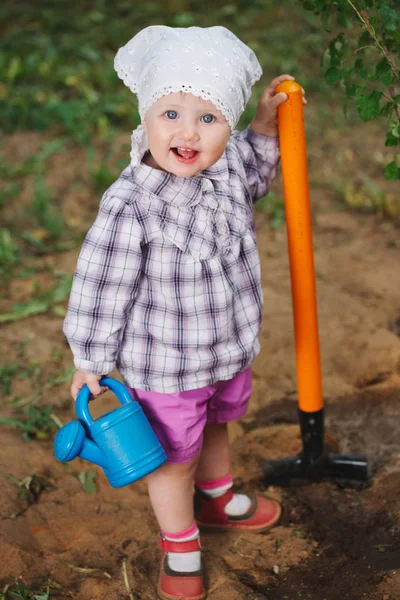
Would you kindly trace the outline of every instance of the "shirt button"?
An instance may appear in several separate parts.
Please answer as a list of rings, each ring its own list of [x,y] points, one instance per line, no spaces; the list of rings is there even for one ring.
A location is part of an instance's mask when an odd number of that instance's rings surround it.
[[[213,195],[207,194],[206,196],[207,202],[209,207],[214,210],[218,208],[218,204],[216,199],[215,199]]]
[[[219,225],[217,227],[218,234],[219,233],[224,236],[227,235],[228,231],[228,229],[227,225],[223,224]]]

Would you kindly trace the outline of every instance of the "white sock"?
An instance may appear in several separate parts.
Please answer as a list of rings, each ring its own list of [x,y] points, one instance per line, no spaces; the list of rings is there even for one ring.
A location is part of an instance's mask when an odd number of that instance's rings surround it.
[[[172,552],[168,552],[167,555],[168,565],[172,570],[180,572],[195,572],[201,569],[201,551],[195,551],[193,552],[178,553]],[[176,543],[189,541],[197,539],[199,536],[199,531],[196,527],[196,530],[193,534],[186,537],[177,539],[173,537],[164,536],[167,540],[176,542]]]
[[[239,516],[245,514],[251,507],[252,503],[251,499],[247,495],[241,494],[234,494],[232,500],[225,506],[224,510],[228,515],[233,516]]]
[[[250,508],[252,503],[250,498],[246,495],[242,494],[233,494],[233,497],[230,501],[224,508],[225,513],[231,516],[239,516],[245,514]],[[216,498],[222,496],[226,491],[232,487],[233,483],[231,482],[214,488],[208,489],[202,489],[197,481],[197,486],[207,495],[212,498]]]

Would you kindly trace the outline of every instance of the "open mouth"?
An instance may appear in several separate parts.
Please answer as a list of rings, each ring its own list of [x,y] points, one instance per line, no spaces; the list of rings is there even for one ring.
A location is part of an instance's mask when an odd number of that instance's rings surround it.
[[[196,150],[189,148],[175,147],[170,149],[179,162],[186,164],[191,164],[195,162],[199,154],[200,153]]]

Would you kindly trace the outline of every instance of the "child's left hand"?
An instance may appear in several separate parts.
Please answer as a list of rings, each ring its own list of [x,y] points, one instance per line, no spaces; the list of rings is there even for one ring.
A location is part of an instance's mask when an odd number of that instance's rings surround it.
[[[278,137],[277,112],[278,106],[287,100],[287,94],[281,92],[277,94],[276,89],[281,82],[286,81],[294,81],[294,77],[288,74],[284,74],[274,78],[264,91],[258,105],[256,114],[250,125],[251,128],[257,133],[271,137]],[[303,91],[303,103],[307,104],[304,89]]]

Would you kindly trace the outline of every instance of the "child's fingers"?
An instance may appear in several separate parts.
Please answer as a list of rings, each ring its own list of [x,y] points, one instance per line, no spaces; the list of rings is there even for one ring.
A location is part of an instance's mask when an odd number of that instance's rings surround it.
[[[82,383],[75,382],[73,381],[70,389],[71,395],[74,401],[75,401],[81,388],[82,388],[84,384]]]
[[[274,94],[276,89],[278,85],[284,81],[294,81],[295,79],[294,77],[289,74],[283,74],[273,79],[266,89],[266,92],[272,95]]]
[[[93,377],[88,378],[86,382],[92,395],[96,397],[100,395],[105,392],[107,388],[104,386],[100,386],[98,377],[93,376]]]
[[[108,387],[104,386],[100,386],[99,381],[101,378],[101,376],[86,374],[77,371],[74,375],[70,390],[72,396],[75,401],[81,389],[86,385],[87,385],[91,393],[90,400],[98,396],[108,390]]]
[[[282,92],[281,92],[277,94],[271,99],[271,106],[272,104],[273,108],[276,108],[281,104],[288,100],[288,96],[286,93]]]

